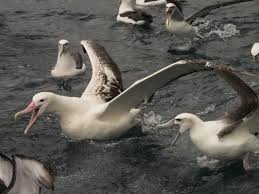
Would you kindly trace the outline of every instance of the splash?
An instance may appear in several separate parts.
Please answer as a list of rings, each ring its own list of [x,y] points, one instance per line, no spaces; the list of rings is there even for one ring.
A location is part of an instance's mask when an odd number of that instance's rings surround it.
[[[197,163],[199,167],[204,168],[215,169],[219,163],[220,161],[215,159],[211,159],[209,158],[205,155],[203,156],[195,158],[197,159]]]
[[[231,23],[227,24],[222,24],[222,22],[216,22],[204,20],[198,20],[194,23],[195,27],[194,27],[197,33],[198,34],[205,38],[209,38],[210,39],[216,35],[218,37],[222,39],[226,39],[236,35],[240,34],[240,32],[237,28],[237,26]]]
[[[144,114],[142,122],[142,128],[143,132],[151,131],[153,129],[158,125],[160,124],[162,119],[161,115],[157,114],[156,115],[154,111],[151,111],[146,114]]]
[[[216,107],[214,104],[211,105],[205,108],[205,110],[198,113],[196,114],[200,116],[205,115],[211,112],[214,112]]]
[[[241,31],[237,30],[237,26],[236,26],[233,24],[225,24],[223,27],[223,29],[212,30],[207,36],[208,37],[214,34],[218,35],[220,38],[225,39],[226,39],[239,34],[240,32]]]

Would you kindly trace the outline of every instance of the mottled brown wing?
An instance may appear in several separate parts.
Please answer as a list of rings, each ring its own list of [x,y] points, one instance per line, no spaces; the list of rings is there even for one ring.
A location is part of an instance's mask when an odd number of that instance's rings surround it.
[[[235,90],[240,97],[241,101],[241,105],[236,109],[230,112],[228,112],[224,118],[224,121],[229,125],[218,133],[218,137],[222,137],[234,130],[235,128],[243,122],[243,119],[250,116],[257,110],[258,106],[258,98],[256,93],[243,81],[237,76],[230,71],[225,69],[221,69],[223,70],[217,70],[217,73]]]
[[[225,2],[212,5],[206,7],[192,15],[186,18],[186,21],[191,24],[195,19],[200,17],[201,18],[205,17],[206,16],[212,11],[218,8],[234,4],[245,2],[254,1],[252,0],[232,0],[234,1]]]
[[[122,82],[121,73],[117,65],[102,46],[98,44],[94,41],[89,40],[81,41],[81,43],[87,53],[91,62],[92,68],[92,77],[86,89],[82,95],[83,98],[89,96],[93,96],[98,97],[105,102],[109,101],[118,95],[123,91],[123,86]]]

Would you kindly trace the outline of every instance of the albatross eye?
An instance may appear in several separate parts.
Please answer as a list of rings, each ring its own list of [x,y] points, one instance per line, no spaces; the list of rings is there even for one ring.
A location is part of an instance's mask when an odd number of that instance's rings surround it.
[[[181,122],[181,119],[175,119],[175,121]]]
[[[41,99],[40,102],[44,102],[44,99]]]

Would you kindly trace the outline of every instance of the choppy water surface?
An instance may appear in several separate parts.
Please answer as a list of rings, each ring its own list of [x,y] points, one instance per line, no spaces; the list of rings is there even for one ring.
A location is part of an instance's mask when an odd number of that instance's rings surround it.
[[[192,144],[186,133],[173,149],[169,148],[170,142],[176,133],[171,129],[158,131],[148,135],[128,137],[120,140],[105,142],[71,142],[61,135],[61,131],[56,118],[50,115],[43,115],[34,126],[32,137],[26,137],[23,132],[29,118],[13,122],[14,113],[29,103],[33,94],[40,91],[51,91],[61,94],[79,96],[85,87],[90,78],[91,73],[90,68],[84,77],[74,82],[72,92],[57,91],[57,86],[49,78],[49,68],[56,62],[57,42],[64,38],[72,41],[72,45],[79,50],[79,40],[84,39],[95,39],[104,46],[120,67],[125,87],[130,85],[134,81],[182,58],[209,58],[232,64],[233,66],[252,69],[258,69],[258,61],[253,61],[249,54],[252,43],[259,40],[259,2],[246,3],[220,9],[204,19],[196,22],[197,29],[206,39],[198,40],[196,53],[189,55],[176,55],[167,52],[169,46],[178,40],[165,31],[164,24],[164,7],[156,7],[148,10],[154,17],[152,28],[148,30],[115,23],[115,16],[118,9],[118,3],[114,0],[76,0],[70,1],[54,0],[0,0],[0,96],[1,101],[0,114],[0,141],[1,151],[9,154],[20,153],[33,156],[43,161],[52,161],[57,167],[56,191],[43,191],[43,193],[177,193],[236,193],[259,193],[259,183],[258,174],[248,175],[243,172],[240,164],[234,164],[217,171],[212,171],[198,166],[196,157],[203,155]],[[213,73],[204,72],[182,78],[158,92],[153,101],[145,111],[150,116],[148,122],[153,122],[151,110],[158,115],[156,119],[167,120],[182,112],[190,112],[198,114],[204,119],[212,119],[222,114],[238,102],[236,95],[228,86]],[[185,15],[195,11],[204,6],[217,1],[196,0],[183,2]],[[245,77],[243,78],[255,88],[259,88],[258,80]]]

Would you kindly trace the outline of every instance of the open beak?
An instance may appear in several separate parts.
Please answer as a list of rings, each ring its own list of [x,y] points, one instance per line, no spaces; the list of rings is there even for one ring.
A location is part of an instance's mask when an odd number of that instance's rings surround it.
[[[156,129],[167,128],[173,127],[175,124],[174,123],[174,119],[171,120],[163,124],[158,125],[157,124]]]
[[[32,115],[29,123],[24,132],[27,135],[28,134],[30,129],[35,122],[39,115],[38,115],[40,108],[36,106],[35,102],[33,100],[25,109],[21,111],[16,113],[14,119],[15,117],[15,121],[18,117],[20,117],[25,114],[32,112]]]

